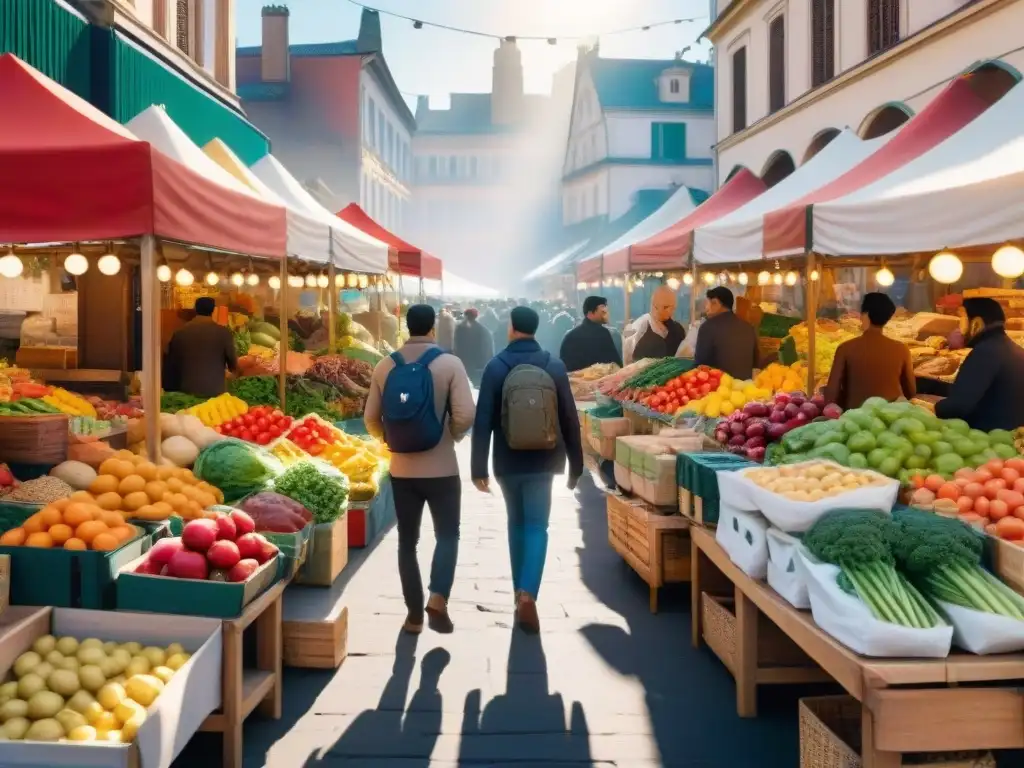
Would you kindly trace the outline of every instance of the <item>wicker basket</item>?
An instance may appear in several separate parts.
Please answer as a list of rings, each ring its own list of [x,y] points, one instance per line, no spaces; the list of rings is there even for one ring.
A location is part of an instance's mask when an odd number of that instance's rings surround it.
[[[708,646],[730,671],[734,672],[736,657],[736,627],[735,604],[733,598],[702,593],[701,599],[702,622],[704,639]],[[758,634],[757,663],[759,667],[779,667],[800,668],[817,666],[777,625],[762,614],[758,613]]]
[[[689,581],[691,577],[691,552],[689,532],[684,530],[666,531],[662,533],[662,578],[664,583],[673,583]]]
[[[0,462],[43,465],[55,465],[67,460],[69,417],[63,414],[32,416],[0,416]]]
[[[840,695],[800,699],[799,707],[800,768],[860,768],[863,763],[860,754],[861,738],[861,704],[851,696]],[[903,766],[928,766],[932,768],[996,768],[996,761],[991,752],[966,752],[958,753],[904,755]]]
[[[777,356],[783,339],[766,337],[758,337],[758,348],[760,359],[763,361],[770,357]]]

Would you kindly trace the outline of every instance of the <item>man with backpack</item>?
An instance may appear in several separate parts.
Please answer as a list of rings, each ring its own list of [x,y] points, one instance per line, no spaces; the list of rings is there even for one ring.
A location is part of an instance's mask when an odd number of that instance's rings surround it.
[[[446,608],[457,563],[461,504],[461,483],[454,445],[473,425],[475,410],[470,384],[464,367],[459,358],[441,349],[435,342],[435,311],[427,304],[410,305],[406,320],[410,337],[403,347],[377,364],[373,373],[363,419],[370,434],[386,442],[392,454],[390,469],[396,509],[399,544],[399,573],[408,614],[403,630],[416,635],[422,630],[424,610],[431,630],[449,634],[454,628]],[[424,503],[430,508],[436,539],[430,575],[429,596],[425,606],[417,553]]]
[[[537,312],[521,305],[510,312],[507,347],[488,363],[483,373],[472,437],[472,480],[479,491],[490,492],[488,462],[493,433],[493,472],[502,490],[507,510],[509,544],[517,622],[522,630],[533,633],[540,630],[536,603],[546,556],[553,481],[555,475],[564,471],[567,456],[569,464],[568,488],[574,489],[583,471],[580,427],[565,365],[542,349],[534,337],[540,321]]]

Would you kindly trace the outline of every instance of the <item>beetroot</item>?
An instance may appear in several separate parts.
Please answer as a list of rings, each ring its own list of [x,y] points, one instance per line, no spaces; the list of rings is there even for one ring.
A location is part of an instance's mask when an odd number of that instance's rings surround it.
[[[795,404],[799,406],[808,400],[806,396],[803,392],[799,391],[790,394],[790,402]]]
[[[795,421],[800,425],[808,424],[811,420],[805,412],[799,411],[793,419]]]
[[[755,448],[763,448],[767,445],[764,436],[755,436],[751,437],[746,441],[745,446],[748,450]]]
[[[235,543],[242,559],[250,559],[257,560],[263,549],[263,544],[264,538],[258,534],[254,533],[249,533],[239,537]]]
[[[767,429],[767,436],[770,441],[776,441],[781,439],[790,429],[786,423],[773,422]]]
[[[765,423],[759,421],[749,423],[744,434],[749,438],[764,436],[766,431]]]
[[[235,523],[237,532],[239,536],[255,532],[255,523],[250,515],[243,511],[236,509],[232,509],[230,516]]]
[[[729,446],[736,447],[741,447],[745,445],[746,439],[743,435],[734,435],[729,441]]]
[[[791,420],[795,418],[800,412],[800,405],[794,402],[790,402],[785,408],[784,411],[787,420]]]
[[[150,558],[148,558],[136,566],[135,573],[149,575],[160,575],[163,565],[154,561]]]
[[[148,560],[160,566],[166,565],[171,559],[175,553],[185,548],[181,537],[172,537],[157,540],[150,549],[148,555]]]
[[[784,426],[785,426],[787,432],[792,430],[803,425],[807,421],[805,416],[803,421],[798,418],[793,418],[785,422]]]
[[[727,421],[732,422],[739,421],[743,421],[746,417],[747,414],[742,410],[738,409],[728,416]]]
[[[744,434],[746,427],[744,422],[740,421],[734,421],[730,423],[730,432],[734,435],[739,435]]]
[[[775,424],[782,424],[787,421],[787,417],[784,409],[777,409],[772,411],[769,416],[770,421]]]
[[[175,554],[167,566],[169,575],[178,578],[206,580],[208,575],[208,564],[205,556],[198,552],[183,549]]]
[[[182,541],[187,548],[195,552],[206,552],[217,539],[219,530],[216,521],[209,519],[196,519],[188,522],[182,532]]]
[[[766,449],[763,447],[756,447],[747,449],[747,456],[750,460],[758,462],[763,462],[764,460]]]
[[[809,401],[804,403],[800,407],[800,411],[806,415],[810,421],[820,416],[820,411],[818,407]]]
[[[755,402],[749,402],[743,407],[743,411],[747,416],[758,417],[767,417],[770,412],[768,406],[763,403]]]
[[[208,561],[215,569],[228,570],[234,566],[241,558],[237,545],[232,541],[222,539],[215,542],[209,549],[206,554]]]
[[[824,396],[821,393],[816,393],[809,401],[821,409],[825,407],[826,403]]]
[[[715,433],[715,439],[718,443],[723,444],[727,443],[729,439],[730,435],[727,431],[721,429],[717,429]]]
[[[829,419],[838,419],[843,413],[843,409],[835,403],[825,405],[822,411],[822,415]]]
[[[259,567],[259,563],[254,559],[242,559],[227,572],[227,580],[230,582],[245,582]]]
[[[218,515],[214,521],[217,526],[217,540],[225,540],[234,541],[238,534],[235,520],[228,515]]]
[[[785,406],[790,403],[790,395],[784,392],[776,393],[775,399],[775,403],[778,407],[778,405]]]

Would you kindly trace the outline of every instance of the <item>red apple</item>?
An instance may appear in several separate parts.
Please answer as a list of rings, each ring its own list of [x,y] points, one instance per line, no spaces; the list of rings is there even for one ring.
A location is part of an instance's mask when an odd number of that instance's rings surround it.
[[[183,550],[184,546],[182,539],[178,537],[158,539],[148,552],[148,560],[158,565],[166,565],[176,552]]]
[[[230,515],[218,515],[214,521],[217,525],[217,540],[223,540],[234,541],[238,534],[236,522]]]
[[[196,519],[188,522],[184,527],[181,538],[185,546],[190,550],[201,553],[207,551],[217,539],[218,525],[213,519]]]
[[[263,536],[255,533],[247,533],[238,537],[235,543],[242,559],[253,559],[258,561],[263,552],[263,546],[266,540]]]
[[[232,568],[241,558],[237,545],[232,541],[222,539],[215,542],[209,549],[206,554],[208,561],[215,569],[228,570]]]
[[[160,575],[163,565],[155,561],[151,558],[147,558],[135,568],[135,573],[150,575]]]
[[[207,560],[201,553],[187,550],[181,550],[173,556],[168,566],[170,575],[179,578],[206,580],[208,576],[208,567]]]
[[[259,567],[259,563],[254,559],[242,559],[231,568],[227,575],[228,582],[243,582],[249,579]]]
[[[237,509],[233,509],[230,513],[230,517],[235,524],[238,536],[252,533],[255,531],[255,523],[251,517],[243,511]]]
[[[261,536],[262,542],[262,547],[258,557],[256,558],[261,565],[273,558],[279,552],[278,547],[264,537]]]

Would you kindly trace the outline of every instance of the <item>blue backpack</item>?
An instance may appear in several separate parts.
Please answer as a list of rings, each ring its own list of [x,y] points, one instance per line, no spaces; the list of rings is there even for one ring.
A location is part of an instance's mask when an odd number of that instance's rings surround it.
[[[433,449],[442,439],[444,427],[444,417],[439,419],[435,408],[433,379],[428,367],[435,359],[445,353],[441,348],[435,347],[429,349],[415,362],[407,364],[398,350],[390,355],[395,366],[387,377],[382,395],[382,418],[385,440],[392,453],[417,453]]]

